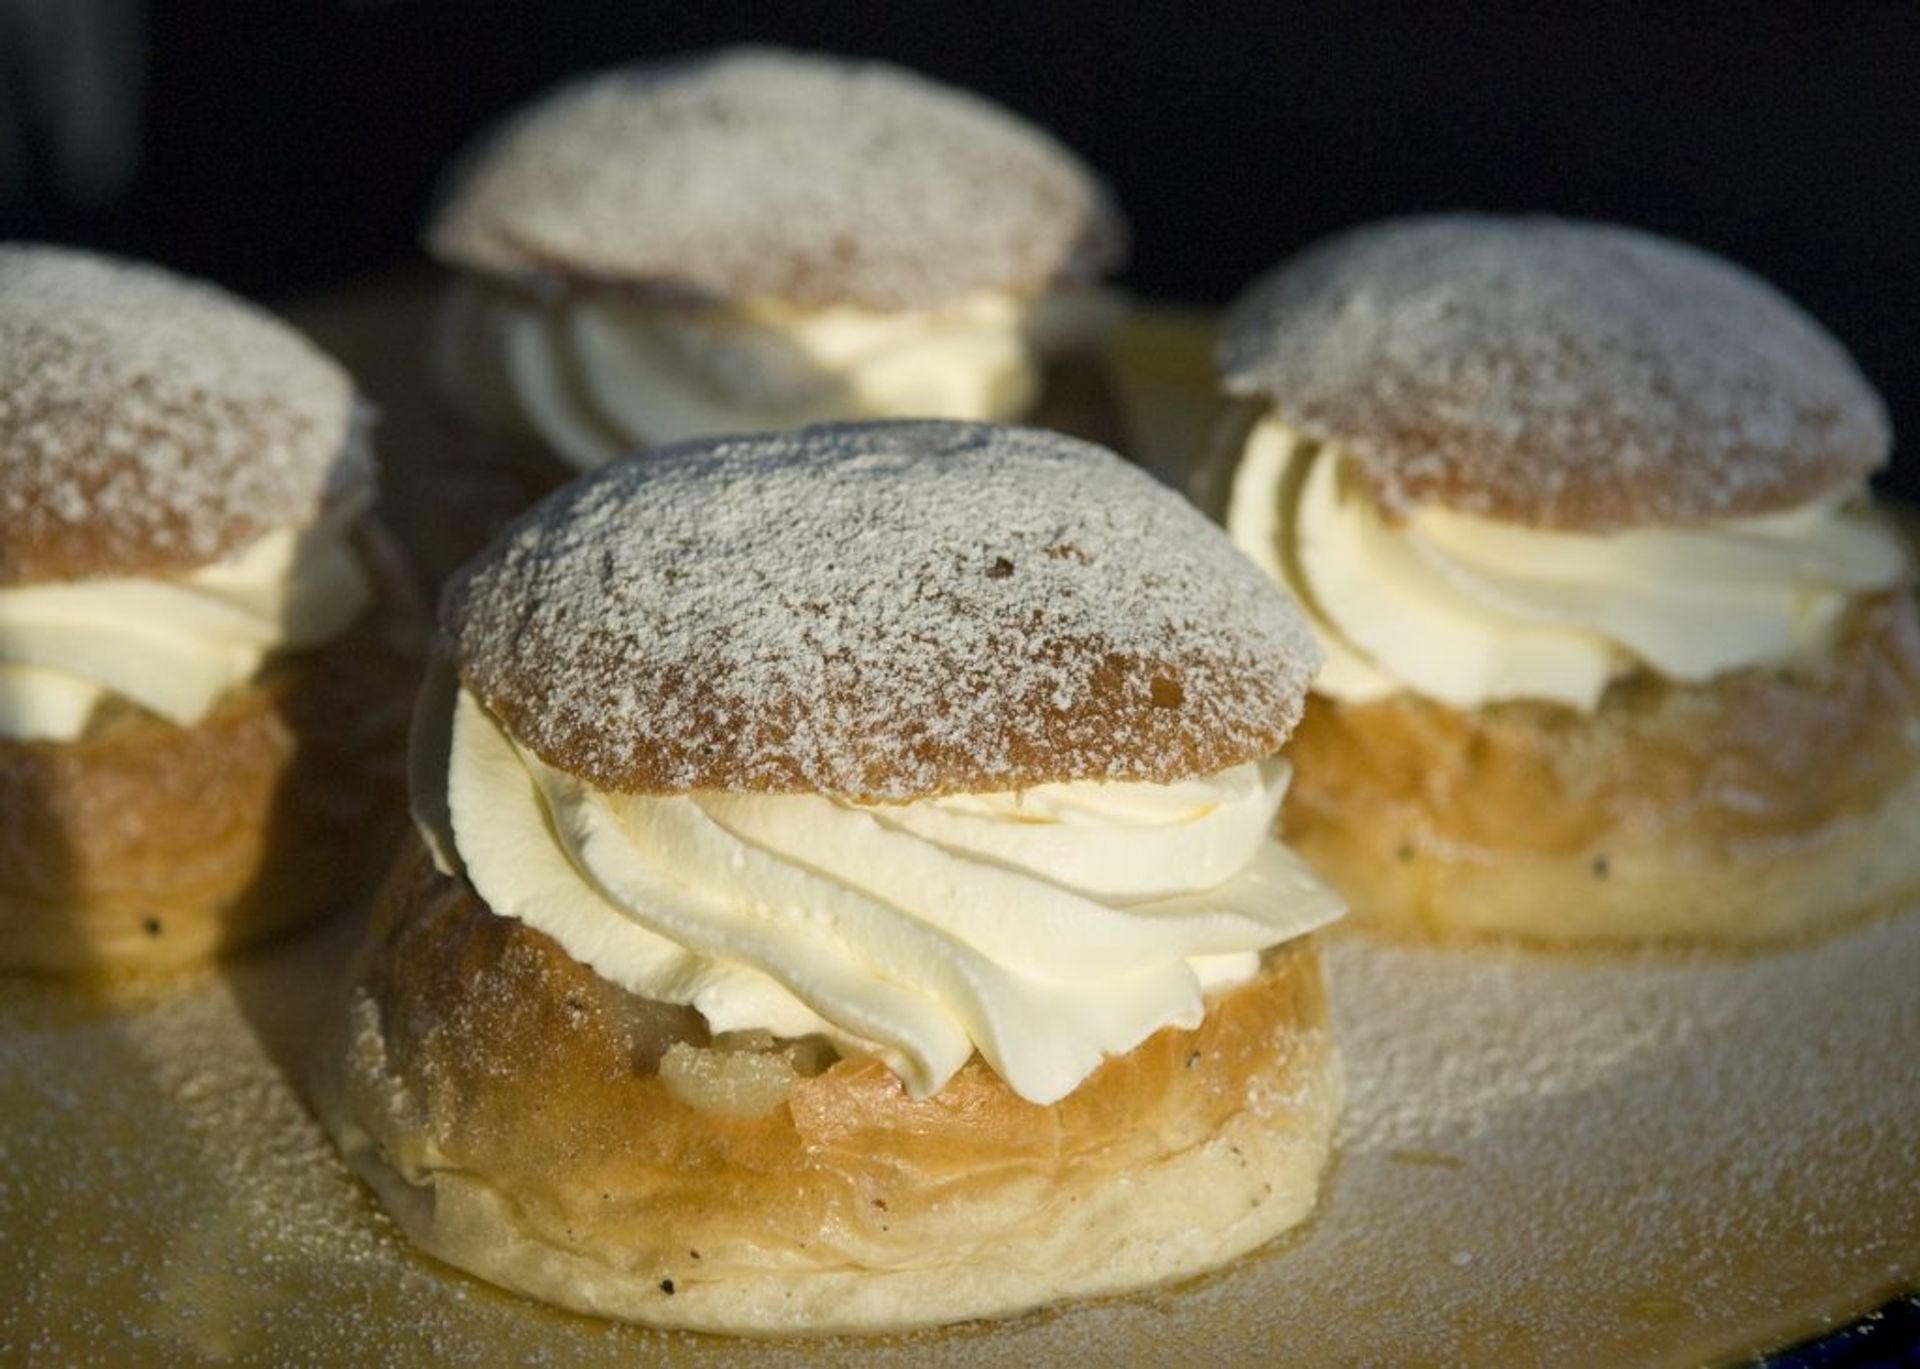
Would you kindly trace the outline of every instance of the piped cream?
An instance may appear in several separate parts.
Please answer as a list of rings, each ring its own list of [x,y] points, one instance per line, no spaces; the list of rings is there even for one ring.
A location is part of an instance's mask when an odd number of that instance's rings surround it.
[[[1534,529],[1428,506],[1395,521],[1381,511],[1339,446],[1310,443],[1268,418],[1254,425],[1233,474],[1226,520],[1234,541],[1304,604],[1329,659],[1314,687],[1333,697],[1363,701],[1405,690],[1464,708],[1504,699],[1541,699],[1591,711],[1612,679],[1642,668],[1688,683],[1745,667],[1786,661],[1827,644],[1853,599],[1901,582],[1910,571],[1903,544],[1854,491],[1782,513],[1688,528],[1645,528],[1604,535]]]
[[[277,528],[235,556],[171,579],[115,578],[0,588],[0,738],[64,742],[81,736],[103,698],[122,697],[175,724],[189,727],[204,718],[223,694],[255,677],[269,654],[322,643],[345,629],[372,599],[369,577],[348,543],[347,522],[354,510],[343,510],[310,529]]]
[[[1039,786],[1020,794],[962,795],[897,805],[859,805],[816,795],[721,794],[625,795],[602,793],[526,751],[468,690],[459,689],[450,709],[423,709],[423,721],[451,714],[444,804],[416,803],[442,866],[456,859],[489,908],[541,930],[604,978],[638,995],[695,1006],[715,1031],[762,1029],[781,1036],[825,1035],[847,1053],[881,1058],[917,1096],[937,1091],[976,1049],[1019,1095],[1042,1105],[1066,1095],[1108,1056],[1126,1052],[1164,1026],[1197,1026],[1207,990],[1251,978],[1262,950],[1319,928],[1342,912],[1340,900],[1269,834],[1289,777],[1277,759],[1174,785],[1076,783]]]
[[[804,310],[771,302],[675,309],[607,295],[588,295],[546,305],[467,284],[455,288],[441,318],[437,366],[446,390],[485,418],[524,426],[576,469],[592,469],[629,451],[703,435],[773,431],[822,422],[907,417],[1010,421],[1026,416],[1039,396],[1045,365],[1062,354],[1096,348],[1114,319],[1114,303],[1093,291],[1021,298],[987,293],[928,310],[880,312],[844,307]]]

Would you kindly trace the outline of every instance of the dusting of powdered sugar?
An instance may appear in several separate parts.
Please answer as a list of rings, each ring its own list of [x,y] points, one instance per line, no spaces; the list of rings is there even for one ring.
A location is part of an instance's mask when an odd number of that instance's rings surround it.
[[[334,492],[369,476],[364,444],[357,439],[352,385],[343,369],[269,314],[212,286],[149,267],[55,247],[0,245],[0,585],[185,570],[244,546],[275,526],[309,522]]]
[[[1623,227],[1549,219],[1451,215],[1394,220],[1345,233],[1308,250],[1251,287],[1226,319],[1218,357],[1229,391],[1271,399],[1279,418],[1312,438],[1340,443],[1356,455],[1380,498],[1398,512],[1429,503],[1536,525],[1600,530],[1644,524],[1680,525],[1784,509],[1883,464],[1892,439],[1883,404],[1838,342],[1781,293],[1741,268],[1698,249]]]
[[[463,679],[541,757],[609,789],[675,792],[698,788],[812,791],[887,801],[1073,779],[1171,781],[1270,754],[1291,730],[1319,656],[1297,610],[1198,512],[1149,476],[1095,445],[1042,430],[959,423],[907,422],[823,426],[789,434],[690,442],[614,464],[555,494],[513,526],[451,585],[441,615]]]
[[[1920,1275],[1920,1076],[1910,1057],[1920,1029],[1920,916],[1873,924],[1826,943],[1748,959],[1578,958],[1331,942],[1325,952],[1349,1099],[1337,1156],[1308,1225],[1212,1278],[1001,1322],[902,1336],[766,1342],[648,1331],[571,1315],[490,1288],[412,1250],[336,1159],[297,1095],[304,1047],[357,938],[350,919],[118,1007],[92,1007],[61,985],[16,980],[0,999],[0,1362],[109,1365],[218,1359],[246,1364],[636,1364],[877,1367],[1260,1363],[1701,1363],[1738,1359],[1846,1319]]]
[[[984,100],[890,65],[757,47],[615,69],[569,83],[513,118],[465,160],[429,233],[430,249],[450,264],[495,274],[636,283],[721,299],[770,298],[806,305],[850,304],[882,309],[927,307],[982,291],[1028,292],[1092,279],[1118,262],[1125,230],[1104,187],[1076,157],[1042,131]]]

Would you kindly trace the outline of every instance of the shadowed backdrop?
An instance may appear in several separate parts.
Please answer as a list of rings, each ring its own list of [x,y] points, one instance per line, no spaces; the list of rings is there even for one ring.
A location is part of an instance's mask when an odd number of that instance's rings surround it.
[[[1143,295],[1217,305],[1268,263],[1325,232],[1373,217],[1426,209],[1542,210],[1635,223],[1724,253],[1773,279],[1839,334],[1889,400],[1899,433],[1920,435],[1920,265],[1912,248],[1920,188],[1920,5],[1848,3],[1760,7],[1423,5],[1382,3],[905,5],[644,4],[613,0],[543,4],[442,0],[292,0],[274,6],[153,0],[0,0],[0,236],[48,238],[146,256],[275,301],[305,296],[410,258],[440,168],[496,115],[569,73],[637,57],[750,39],[890,58],[988,94],[1048,126],[1109,177],[1137,230],[1127,285]],[[1896,472],[1889,485],[1920,498],[1918,471]]]

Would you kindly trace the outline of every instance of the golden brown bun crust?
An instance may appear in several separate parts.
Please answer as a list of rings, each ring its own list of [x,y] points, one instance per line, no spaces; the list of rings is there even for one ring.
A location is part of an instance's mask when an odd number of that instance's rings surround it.
[[[1104,186],[1070,152],[1038,129],[980,98],[886,64],[761,48],[736,48],[625,67],[572,81],[513,116],[462,164],[428,235],[431,251],[444,262],[497,278],[603,284],[707,300],[777,299],[803,306],[851,305],[883,310],[926,308],[985,291],[1025,294],[1094,281],[1125,255],[1126,228]]]
[[[1107,451],[1053,432],[979,424],[911,422],[838,425],[759,437],[690,442],[612,464],[564,488],[521,518],[448,586],[440,615],[461,679],[539,757],[608,791],[815,792],[886,802],[1082,779],[1170,782],[1271,755],[1295,723],[1319,653],[1296,607],[1187,502]]]
[[[1296,771],[1283,819],[1288,841],[1351,900],[1353,925],[1412,935],[1494,934],[1544,942],[1758,942],[1814,934],[1869,913],[1920,887],[1920,620],[1909,592],[1868,600],[1823,662],[1791,671],[1747,670],[1691,687],[1636,676],[1613,687],[1591,719],[1549,706],[1507,704],[1466,712],[1409,697],[1352,705],[1314,697],[1288,751]]]
[[[439,394],[434,401],[435,448],[389,470],[389,486],[404,484],[402,532],[432,584],[438,584],[475,556],[515,517],[580,473],[551,454],[535,434],[484,423],[448,395]],[[1109,365],[1098,356],[1072,356],[1053,361],[1045,370],[1040,398],[1026,423],[1064,433],[1125,453],[1132,451],[1128,418]]]
[[[654,1070],[648,1005],[612,989],[524,924],[494,916],[465,886],[438,874],[416,844],[389,881],[345,1011],[323,1044],[317,1079],[319,1110],[354,1167],[372,1182],[413,1238],[438,1256],[537,1296],[598,1314],[733,1332],[875,1330],[1022,1310],[1054,1298],[1172,1279],[1221,1263],[1303,1217],[1328,1148],[1339,1094],[1316,952],[1309,941],[1274,952],[1264,976],[1220,997],[1196,1031],[1164,1030],[1049,1108],[1021,1101],[976,1057],[938,1095],[915,1102],[881,1064],[845,1059],[793,1084],[787,1100],[759,1119],[722,1118],[680,1102]]]
[[[354,429],[352,386],[342,368],[269,314],[214,287],[150,267],[58,248],[0,244],[0,586],[177,573],[220,559],[277,527],[308,525],[332,499],[371,480],[370,460]]]
[[[1839,343],[1786,297],[1743,269],[1697,249],[1623,227],[1548,219],[1443,215],[1389,221],[1344,233],[1311,248],[1249,288],[1225,319],[1219,359],[1229,393],[1268,401],[1279,419],[1305,436],[1349,450],[1385,507],[1396,512],[1434,504],[1533,526],[1601,531],[1641,525],[1686,525],[1789,508],[1860,479],[1885,461],[1892,437],[1882,402]]]
[[[381,533],[364,536],[383,599],[346,634],[319,649],[281,659],[259,681],[231,692],[201,724],[184,729],[125,705],[98,718],[85,736],[72,743],[0,741],[0,968],[74,972],[163,968],[202,959],[302,921],[351,898],[391,851],[403,812],[402,752],[424,618],[412,587]]]

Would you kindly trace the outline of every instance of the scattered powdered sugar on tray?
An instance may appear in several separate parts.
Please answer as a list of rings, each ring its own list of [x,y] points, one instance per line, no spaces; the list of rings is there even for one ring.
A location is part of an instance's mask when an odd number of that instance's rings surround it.
[[[355,438],[353,390],[345,371],[286,325],[216,287],[141,265],[54,247],[0,245],[0,570],[0,584],[183,570],[244,546],[273,527],[311,521],[331,492],[370,477],[367,452]]]
[[[1341,1149],[1310,1225],[1223,1272],[1180,1287],[937,1332],[859,1341],[753,1343],[655,1333],[568,1316],[493,1290],[413,1253],[340,1168],[289,1083],[325,992],[357,938],[352,920],[215,973],[186,978],[111,1011],[49,984],[9,981],[0,1013],[0,1360],[70,1364],[225,1358],[242,1363],[978,1365],[1109,1362],[1702,1362],[1782,1342],[1853,1314],[1920,1274],[1920,991],[1920,919],[1909,915],[1812,947],[1747,959],[1576,959],[1331,942],[1326,951],[1350,1093]]]
[[[568,84],[513,118],[466,158],[428,237],[433,252],[451,264],[496,274],[639,284],[719,299],[776,299],[804,305],[850,304],[882,309],[925,308],[981,291],[1034,292],[1059,283],[1086,283],[1119,262],[1125,231],[1105,189],[1079,160],[1045,133],[985,100],[889,65],[761,48],[741,48],[607,71]]]
[[[1178,496],[1100,447],[1042,430],[942,423],[834,425],[786,435],[693,442],[612,465],[555,494],[513,526],[449,588],[442,616],[462,678],[543,758],[609,789],[671,792],[702,788],[824,792],[886,801],[1076,779],[1172,781],[1268,755],[1292,729],[1319,655],[1298,612],[1216,528]]]
[[[1697,249],[1628,228],[1548,219],[1452,215],[1395,220],[1340,234],[1287,262],[1250,288],[1226,318],[1218,357],[1229,391],[1268,398],[1290,427],[1351,450],[1385,504],[1402,511],[1427,503],[1545,526],[1604,529],[1645,524],[1686,524],[1783,508],[1859,478],[1884,461],[1892,439],[1883,404],[1838,342],[1780,292],[1737,266]]]

